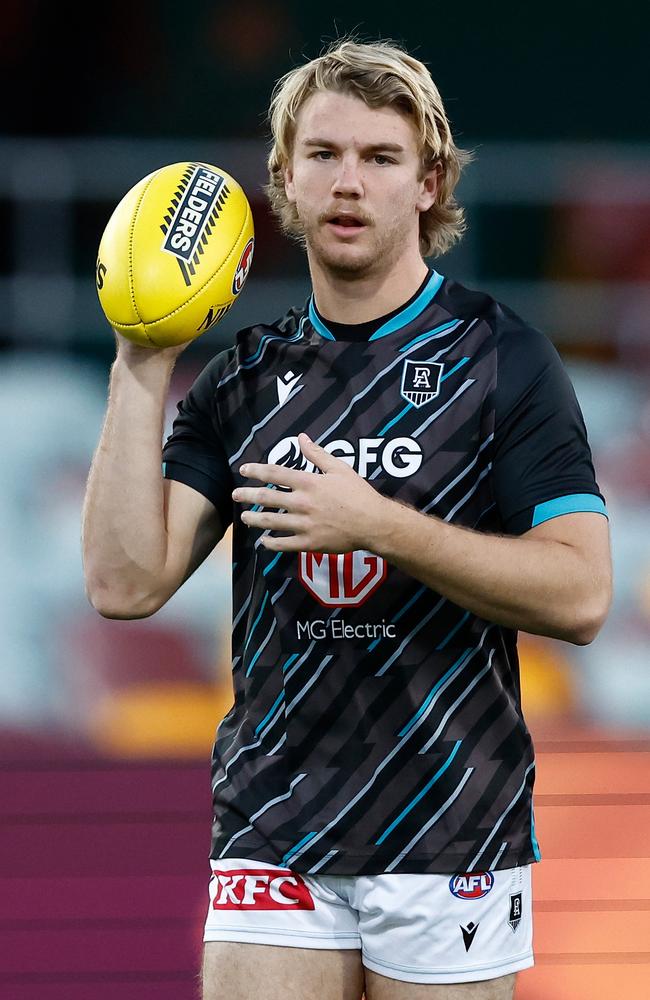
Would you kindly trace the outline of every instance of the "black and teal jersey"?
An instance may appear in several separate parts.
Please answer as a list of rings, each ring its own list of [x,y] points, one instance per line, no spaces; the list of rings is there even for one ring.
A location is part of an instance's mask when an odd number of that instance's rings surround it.
[[[549,518],[575,511],[606,512],[595,479],[584,423],[571,383],[551,341],[492,298],[431,272],[415,296],[398,311],[372,324],[350,329],[321,319],[312,300],[276,322],[247,328],[205,367],[181,404],[163,455],[165,475],[198,490],[218,507],[224,526],[232,523],[232,672],[235,703],[218,727],[212,761],[214,816],[211,858],[239,857],[282,864],[301,872],[339,874],[466,872],[523,865],[539,858],[533,822],[534,753],[522,712],[515,632],[475,616],[367,550],[339,554],[271,552],[260,543],[261,532],[243,525],[231,490],[251,483],[238,473],[243,462],[274,463],[319,474],[299,451],[300,431],[349,464],[381,493],[451,523],[491,533],[519,535]]]

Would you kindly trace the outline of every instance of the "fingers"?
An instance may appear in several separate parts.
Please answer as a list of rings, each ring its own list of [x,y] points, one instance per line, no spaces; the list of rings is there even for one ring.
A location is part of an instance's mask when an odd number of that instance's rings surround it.
[[[165,347],[158,347],[152,343],[146,346],[129,339],[121,332],[114,327],[112,327],[116,343],[116,355],[132,362],[149,362],[153,359],[163,358],[167,362],[174,362],[178,356],[189,346],[190,341],[177,345]],[[151,363],[156,364],[157,360]]]
[[[246,527],[285,532],[290,532],[294,534],[301,532],[304,526],[301,519],[288,513],[276,513],[265,511],[242,511],[241,518]]]
[[[259,506],[290,509],[292,508],[292,494],[284,491],[275,490],[264,487],[239,487],[232,492],[232,497],[235,501],[246,504],[261,505]]]
[[[306,482],[306,478],[312,474],[273,464],[247,463],[240,467],[240,474],[245,478],[257,479],[270,484],[289,487],[295,489]]]
[[[282,552],[299,552],[308,550],[308,543],[302,540],[300,536],[294,536],[280,537],[264,534],[260,538],[261,544],[267,549],[271,551]]]

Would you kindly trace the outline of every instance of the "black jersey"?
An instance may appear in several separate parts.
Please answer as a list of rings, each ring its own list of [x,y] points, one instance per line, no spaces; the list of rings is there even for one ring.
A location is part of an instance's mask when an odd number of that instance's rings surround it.
[[[218,727],[212,762],[214,813],[212,859],[240,857],[284,865],[301,872],[349,875],[391,872],[452,873],[511,867],[539,860],[533,820],[534,754],[521,707],[515,631],[478,618],[367,550],[341,554],[273,553],[260,544],[261,531],[243,525],[231,492],[236,486],[257,485],[238,473],[243,462],[273,463],[316,472],[297,446],[300,431],[349,464],[385,496],[405,501],[428,515],[482,531],[518,535],[552,517],[573,511],[606,511],[595,480],[583,419],[568,376],[551,341],[494,300],[433,273],[419,294],[362,342],[337,340],[310,302],[277,322],[241,330],[235,346],[217,355],[203,370],[182,402],[163,452],[164,474],[198,490],[218,507],[224,526],[233,523],[233,706]]]

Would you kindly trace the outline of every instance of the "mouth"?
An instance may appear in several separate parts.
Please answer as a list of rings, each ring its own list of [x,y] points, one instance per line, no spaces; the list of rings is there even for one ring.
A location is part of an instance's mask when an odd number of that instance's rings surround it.
[[[349,213],[339,213],[326,219],[326,226],[338,236],[344,238],[353,236],[358,234],[367,228],[367,225],[360,216]]]

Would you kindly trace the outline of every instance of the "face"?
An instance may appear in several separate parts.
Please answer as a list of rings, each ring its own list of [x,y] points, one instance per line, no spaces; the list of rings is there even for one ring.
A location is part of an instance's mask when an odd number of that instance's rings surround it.
[[[291,163],[285,168],[285,188],[289,201],[295,204],[311,260],[340,277],[354,277],[388,270],[405,255],[419,250],[419,215],[434,204],[437,180],[436,170],[422,177],[416,130],[408,118],[392,108],[369,108],[360,98],[324,90],[311,96],[299,111]]]

